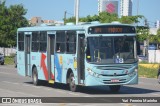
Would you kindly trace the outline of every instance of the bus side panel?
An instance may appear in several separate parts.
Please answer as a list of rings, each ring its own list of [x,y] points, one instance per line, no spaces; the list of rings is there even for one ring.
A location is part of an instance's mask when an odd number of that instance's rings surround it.
[[[37,52],[32,52],[31,55],[31,60],[32,68],[34,64],[35,65],[37,69],[38,75],[38,79],[42,80],[46,80],[45,77],[43,69],[46,70],[46,66],[47,64],[46,63],[47,59],[45,58],[46,54],[41,53]],[[43,55],[44,57],[41,56]]]
[[[17,68],[18,74],[23,75],[21,76],[25,76],[25,63],[24,56],[25,58],[24,53],[22,50],[22,52],[18,51],[17,54]]]
[[[39,60],[40,58],[38,65],[39,63],[39,67],[38,78],[42,80],[48,80],[48,75],[47,62],[47,53],[39,53]]]
[[[77,62],[76,57],[73,56],[73,54],[55,54],[55,71],[56,69],[55,74],[55,81],[57,82],[66,83],[67,81],[66,82],[67,73],[69,69],[72,70],[73,73],[75,77],[75,83],[78,84],[77,73]]]
[[[62,77],[63,63],[62,65],[63,61],[62,63],[63,59],[62,55],[58,54],[55,54],[55,62],[54,60],[55,66],[55,82],[62,82]]]

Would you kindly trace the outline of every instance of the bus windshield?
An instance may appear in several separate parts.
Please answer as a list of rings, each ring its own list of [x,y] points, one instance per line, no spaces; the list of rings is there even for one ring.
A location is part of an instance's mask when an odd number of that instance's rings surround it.
[[[86,54],[87,62],[100,64],[111,63],[132,63],[136,61],[135,56],[136,55],[134,51],[134,43],[135,37],[129,37],[125,36],[117,37],[108,37],[100,36],[98,37],[88,37],[87,40],[87,47]]]

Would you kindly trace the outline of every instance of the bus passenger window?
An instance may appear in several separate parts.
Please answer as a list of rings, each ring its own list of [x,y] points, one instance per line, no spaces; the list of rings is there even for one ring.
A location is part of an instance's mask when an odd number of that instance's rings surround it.
[[[64,53],[65,51],[65,40],[66,42],[65,38],[66,40],[65,35],[65,31],[57,31],[56,36],[56,52],[59,53]]]
[[[40,51],[42,52],[46,52],[47,48],[46,50],[47,46],[47,32],[43,31],[45,32],[40,32],[40,42],[39,40],[40,44]]]
[[[72,53],[70,54],[76,53],[76,31],[67,31],[66,36],[66,47],[67,51],[66,49],[67,53]]]
[[[56,50],[58,52],[60,52],[60,45],[61,44],[57,43]]]

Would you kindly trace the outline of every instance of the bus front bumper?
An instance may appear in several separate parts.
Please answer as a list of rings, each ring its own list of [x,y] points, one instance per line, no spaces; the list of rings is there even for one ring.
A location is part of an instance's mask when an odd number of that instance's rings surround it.
[[[112,76],[108,77],[104,76],[100,76],[98,77],[90,75],[87,75],[85,82],[85,85],[88,86],[92,86],[107,85],[127,85],[138,84],[138,73],[136,72],[131,76],[132,75],[118,76]]]

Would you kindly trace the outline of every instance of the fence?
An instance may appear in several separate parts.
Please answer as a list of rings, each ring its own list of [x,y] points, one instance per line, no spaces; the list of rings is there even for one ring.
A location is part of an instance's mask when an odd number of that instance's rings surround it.
[[[148,53],[149,63],[160,63],[160,50],[149,50]]]
[[[16,48],[8,48],[0,47],[0,53],[4,54],[6,56],[11,56],[11,55],[16,53]]]

